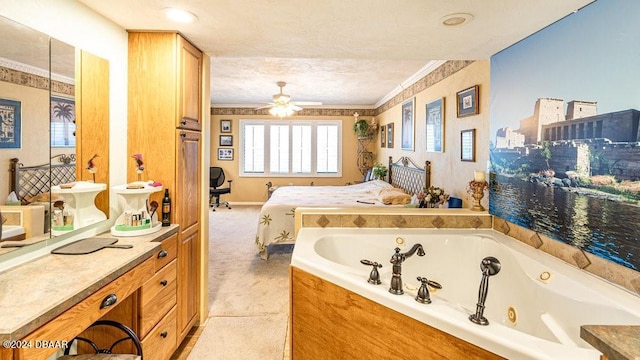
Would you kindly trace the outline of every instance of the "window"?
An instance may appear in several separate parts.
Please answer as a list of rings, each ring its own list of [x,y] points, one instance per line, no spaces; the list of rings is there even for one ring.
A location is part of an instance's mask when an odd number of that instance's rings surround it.
[[[341,121],[312,120],[301,121],[297,120],[286,121],[263,120],[240,120],[240,176],[280,176],[293,177],[297,176],[312,177],[322,176],[341,177],[341,133],[342,125]]]

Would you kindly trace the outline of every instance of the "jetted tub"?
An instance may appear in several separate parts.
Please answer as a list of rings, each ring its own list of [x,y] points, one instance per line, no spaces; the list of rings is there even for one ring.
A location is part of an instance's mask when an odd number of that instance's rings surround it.
[[[410,317],[506,358],[519,359],[599,359],[600,353],[580,338],[580,325],[640,325],[640,297],[590,274],[573,267],[545,253],[492,230],[351,229],[332,229],[302,228],[299,233],[293,253],[291,265],[342,287]],[[487,326],[476,325],[467,319],[475,312],[481,275],[480,265],[482,258],[492,256],[501,261],[500,273],[490,277],[484,315],[491,323]],[[401,265],[405,294],[395,295],[388,292],[392,266],[389,262],[397,245],[405,253],[416,243],[422,243],[426,256],[413,255]],[[432,304],[421,304],[414,300],[419,284],[417,276],[426,277],[442,284],[442,290],[430,290]],[[360,263],[361,258],[374,261],[384,265],[379,271],[382,285],[372,285],[367,282],[371,268]]]

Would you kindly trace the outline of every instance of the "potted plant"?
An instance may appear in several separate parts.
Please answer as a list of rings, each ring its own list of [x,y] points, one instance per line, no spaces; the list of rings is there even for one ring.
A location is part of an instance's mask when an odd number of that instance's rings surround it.
[[[369,125],[366,120],[362,119],[359,119],[354,122],[353,129],[353,130],[357,135],[359,137],[366,137],[369,127]]]
[[[386,177],[388,170],[386,166],[380,163],[376,163],[373,168],[373,174],[375,179],[383,179]]]

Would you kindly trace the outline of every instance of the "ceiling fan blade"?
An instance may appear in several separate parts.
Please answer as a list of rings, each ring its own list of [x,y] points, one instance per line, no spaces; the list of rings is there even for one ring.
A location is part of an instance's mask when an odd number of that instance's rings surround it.
[[[292,110],[293,109],[295,111],[299,111],[303,109],[303,108],[293,104],[290,104]]]
[[[262,109],[269,108],[273,107],[275,104],[271,103],[269,104],[255,108],[254,110],[258,110]]]
[[[322,105],[322,102],[306,101],[293,101],[292,104],[299,105],[307,106]]]

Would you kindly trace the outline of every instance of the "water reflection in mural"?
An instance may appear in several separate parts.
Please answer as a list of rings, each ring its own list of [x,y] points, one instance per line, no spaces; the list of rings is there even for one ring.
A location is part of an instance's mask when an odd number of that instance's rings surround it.
[[[522,180],[517,178],[499,176],[491,191],[490,213],[548,236],[561,239],[584,250],[637,270],[639,269],[640,249],[637,242],[640,237],[640,227],[635,223],[627,221],[631,217],[640,220],[640,207],[604,198],[581,195],[575,189],[554,187]]]
[[[617,21],[631,13],[640,13],[640,2],[632,0],[607,1],[599,0],[491,57],[491,171],[495,174],[490,191],[490,213],[636,270],[640,269],[640,231],[636,225],[640,219],[640,89],[637,83],[640,73],[640,49],[629,45],[640,43],[640,23]]]

